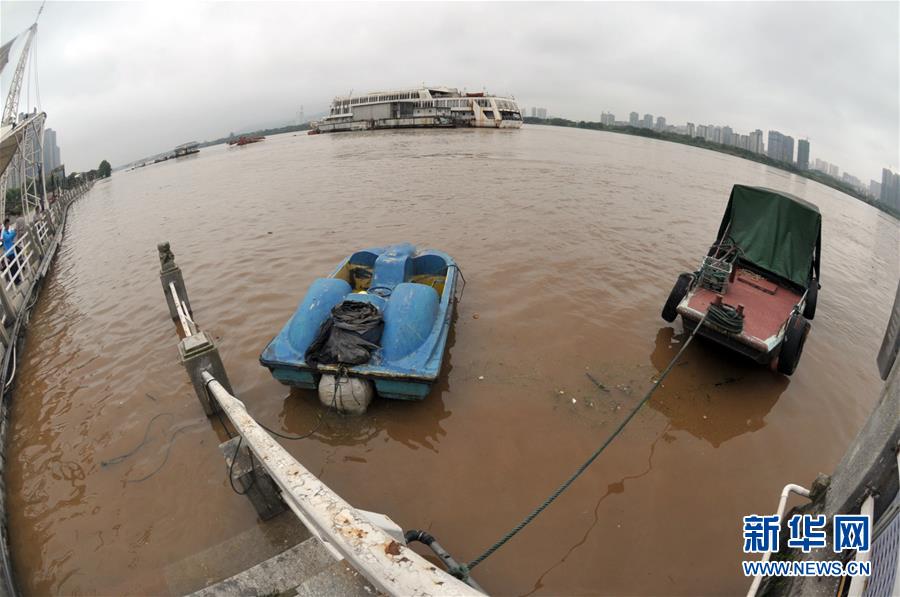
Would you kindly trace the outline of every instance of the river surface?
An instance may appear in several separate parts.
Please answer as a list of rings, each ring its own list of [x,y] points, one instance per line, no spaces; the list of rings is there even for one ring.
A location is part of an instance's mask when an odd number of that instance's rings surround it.
[[[588,472],[530,526],[475,570],[474,577],[493,594],[640,595],[739,594],[749,585],[740,572],[742,515],[773,512],[784,483],[810,484],[818,472],[831,472],[876,402],[881,386],[874,363],[899,276],[897,221],[835,190],[763,165],[687,146],[611,133],[529,126],[517,131],[421,131],[274,137],[244,148],[212,147],[196,156],[114,174],[72,207],[66,238],[33,315],[15,389],[7,465],[11,546],[17,579],[26,594],[166,594],[179,563],[260,525],[247,499],[231,492],[218,445],[223,438],[217,423],[206,419],[177,356],[177,338],[160,289],[156,243],[168,239],[184,274],[196,320],[216,337],[234,389],[258,421],[293,434],[311,429],[322,411],[314,392],[288,391],[257,363],[258,353],[291,315],[309,285],[356,249],[403,241],[445,250],[460,263],[468,283],[457,310],[440,383],[422,403],[377,401],[364,417],[330,416],[312,438],[283,445],[353,505],[387,514],[404,528],[426,528],[461,561],[475,557],[537,505],[599,445],[646,390],[683,341],[680,321],[668,326],[658,314],[679,272],[693,270],[714,237],[733,182],[787,190],[818,205],[823,213],[823,265],[818,310],[798,371],[789,379],[735,357],[707,342],[695,342],[660,390]]]

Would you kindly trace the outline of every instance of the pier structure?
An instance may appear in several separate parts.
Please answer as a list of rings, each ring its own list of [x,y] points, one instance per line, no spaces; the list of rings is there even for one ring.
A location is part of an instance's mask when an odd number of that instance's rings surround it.
[[[35,211],[45,210],[46,187],[45,180],[43,146],[46,113],[36,107],[25,113],[18,113],[21,93],[26,77],[26,66],[33,49],[37,28],[37,21],[43,9],[42,5],[33,24],[23,33],[25,40],[15,68],[0,120],[0,214],[7,214],[6,203],[7,190],[12,187],[19,187],[22,213],[29,220],[33,219]],[[13,44],[15,37],[7,43]]]
[[[402,529],[385,515],[363,510],[352,505],[317,478],[276,441],[266,428],[257,422],[235,395],[212,337],[204,333],[193,319],[186,287],[168,243],[159,243],[158,249],[160,260],[160,277],[169,311],[179,336],[178,351],[201,406],[208,417],[219,422],[231,438],[220,445],[232,489],[247,496],[263,522],[281,514],[296,517],[309,533],[309,537],[282,552],[243,571],[200,590],[195,595],[232,595],[263,594],[319,595],[323,594],[429,596],[436,595],[483,596],[474,580],[463,582],[425,559],[408,547]]]
[[[880,397],[864,425],[831,475],[819,474],[808,489],[791,483],[783,488],[777,513],[782,526],[795,514],[824,515],[830,529],[836,515],[860,515],[870,517],[870,549],[835,553],[832,534],[827,534],[827,547],[804,552],[800,548],[789,548],[784,541],[779,552],[764,555],[763,560],[813,563],[839,559],[845,563],[869,563],[872,573],[868,576],[765,577],[758,575],[753,580],[746,596],[817,596],[846,595],[850,597],[887,597],[900,595],[900,358],[900,284],[898,284],[894,303],[877,359],[878,370],[885,382]],[[785,514],[785,507],[789,492],[807,498],[798,506]],[[781,536],[788,536],[788,529],[782,529]]]

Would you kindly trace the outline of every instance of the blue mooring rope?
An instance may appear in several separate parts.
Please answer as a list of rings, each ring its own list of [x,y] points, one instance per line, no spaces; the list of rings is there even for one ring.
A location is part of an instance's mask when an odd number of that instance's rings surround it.
[[[586,461],[542,503],[519,523],[481,554],[466,564],[461,564],[448,570],[452,575],[462,580],[467,579],[471,570],[477,566],[510,540],[532,521],[562,494],[596,459],[621,432],[653,394],[674,366],[693,339],[699,329],[703,326],[709,312],[706,312],[680,349],[660,375],[658,379],[639,402],[600,447],[598,447]]]

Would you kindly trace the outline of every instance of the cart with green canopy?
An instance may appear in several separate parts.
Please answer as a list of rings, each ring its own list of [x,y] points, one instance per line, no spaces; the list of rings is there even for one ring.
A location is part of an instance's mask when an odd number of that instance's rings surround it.
[[[788,375],[793,373],[797,365],[815,313],[820,280],[821,238],[821,214],[815,205],[787,193],[768,188],[734,185],[716,239],[697,271],[680,275],[662,311],[662,317],[671,323],[680,313],[686,329],[690,331],[703,321],[698,333]]]

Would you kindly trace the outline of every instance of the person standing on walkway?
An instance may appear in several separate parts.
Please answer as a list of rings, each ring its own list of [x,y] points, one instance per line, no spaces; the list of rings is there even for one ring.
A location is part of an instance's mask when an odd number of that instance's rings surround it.
[[[5,218],[3,223],[2,236],[1,234],[4,256],[8,266],[7,271],[7,275],[9,279],[14,281],[17,286],[21,281],[21,277],[19,274],[19,267],[16,260],[15,241],[17,234],[16,230],[11,226],[9,218]]]

